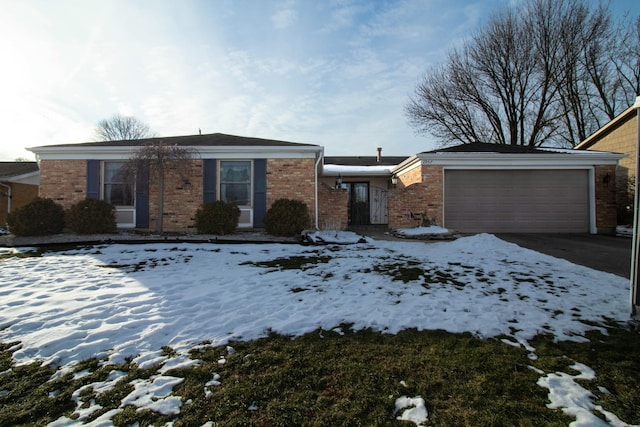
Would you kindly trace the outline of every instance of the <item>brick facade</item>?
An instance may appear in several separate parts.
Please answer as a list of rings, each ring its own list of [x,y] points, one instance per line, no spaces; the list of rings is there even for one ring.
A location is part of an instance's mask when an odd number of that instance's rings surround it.
[[[615,172],[616,198],[618,223],[623,224],[627,224],[632,221],[633,211],[633,185],[635,185],[635,178],[637,155],[636,151],[638,134],[638,120],[636,112],[632,111],[630,115],[625,115],[606,132],[601,135],[593,136],[596,140],[588,145],[588,150],[606,151],[626,154],[628,155],[620,160]]]
[[[45,198],[49,198],[61,205],[66,209],[70,208],[73,204],[86,199],[87,164],[87,160],[42,160],[40,163],[40,179],[39,196]]]
[[[345,230],[348,225],[348,194],[346,190],[342,189],[336,189],[333,183],[336,180],[332,177],[320,181],[318,193],[319,215],[318,227],[322,230]]]
[[[616,229],[617,221],[616,184],[615,176],[616,176],[616,165],[600,165],[595,167],[594,177],[595,185],[596,221],[596,226],[598,234],[614,234]]]
[[[163,206],[163,229],[167,231],[183,231],[195,228],[195,215],[198,208],[203,204],[203,160],[192,160],[189,165],[184,165],[178,169],[170,169],[165,172],[165,186]],[[156,228],[158,214],[158,178],[150,175],[149,200],[150,230]]]
[[[400,228],[421,226],[427,219],[433,225],[442,225],[443,219],[443,167],[438,165],[422,165],[406,172],[398,177],[398,183],[396,188],[389,191],[388,195],[389,217],[389,228]]]
[[[307,204],[312,224],[315,224],[315,159],[311,158],[304,158],[300,159],[267,159],[267,211],[275,201],[282,198],[299,200]]]

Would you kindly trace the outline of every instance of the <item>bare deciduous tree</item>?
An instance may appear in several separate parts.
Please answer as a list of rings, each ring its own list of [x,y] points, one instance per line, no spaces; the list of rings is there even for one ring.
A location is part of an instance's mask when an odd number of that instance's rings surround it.
[[[430,133],[443,139],[445,144],[452,142],[472,143],[477,142],[535,146],[551,142],[560,145],[575,145],[603,124],[628,107],[635,97],[640,85],[639,41],[633,32],[613,25],[609,11],[602,6],[593,9],[584,0],[527,0],[518,7],[506,9],[491,16],[486,25],[458,49],[450,53],[445,63],[427,73],[405,108],[410,124],[419,132]]]
[[[175,145],[168,145],[161,142],[153,142],[133,152],[129,160],[125,165],[122,172],[132,181],[139,174],[148,174],[150,181],[156,178],[158,187],[157,198],[157,213],[156,232],[160,234],[163,232],[164,208],[165,180],[169,171],[174,172],[178,175],[178,179],[182,180],[184,185],[188,185],[190,173],[193,165],[193,161],[198,155],[197,151],[189,147],[183,147]]]
[[[100,121],[97,126],[95,132],[95,137],[97,141],[103,141],[134,140],[148,138],[155,136],[147,124],[131,116],[114,115],[113,117]]]

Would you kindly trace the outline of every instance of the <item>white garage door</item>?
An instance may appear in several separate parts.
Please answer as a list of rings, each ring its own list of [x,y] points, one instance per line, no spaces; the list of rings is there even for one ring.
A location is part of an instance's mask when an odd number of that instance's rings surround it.
[[[444,224],[447,228],[464,232],[589,232],[589,201],[588,170],[445,170],[444,202]]]

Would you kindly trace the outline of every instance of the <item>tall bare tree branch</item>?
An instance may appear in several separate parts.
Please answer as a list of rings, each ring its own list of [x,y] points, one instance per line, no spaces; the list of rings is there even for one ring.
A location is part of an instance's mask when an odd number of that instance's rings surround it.
[[[486,142],[535,146],[549,144],[573,146],[628,107],[640,88],[640,25],[614,25],[609,11],[603,6],[594,7],[584,0],[526,0],[517,7],[505,9],[491,16],[487,23],[460,48],[452,51],[444,64],[428,72],[405,107],[409,122],[418,132],[429,133],[441,138],[445,145],[452,142]]]

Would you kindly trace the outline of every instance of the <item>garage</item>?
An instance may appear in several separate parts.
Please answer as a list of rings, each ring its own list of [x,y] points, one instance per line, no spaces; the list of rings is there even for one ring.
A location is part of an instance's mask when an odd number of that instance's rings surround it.
[[[444,226],[462,232],[511,232],[586,233],[590,231],[589,169],[539,170],[530,169],[474,170],[452,170],[444,169]]]

